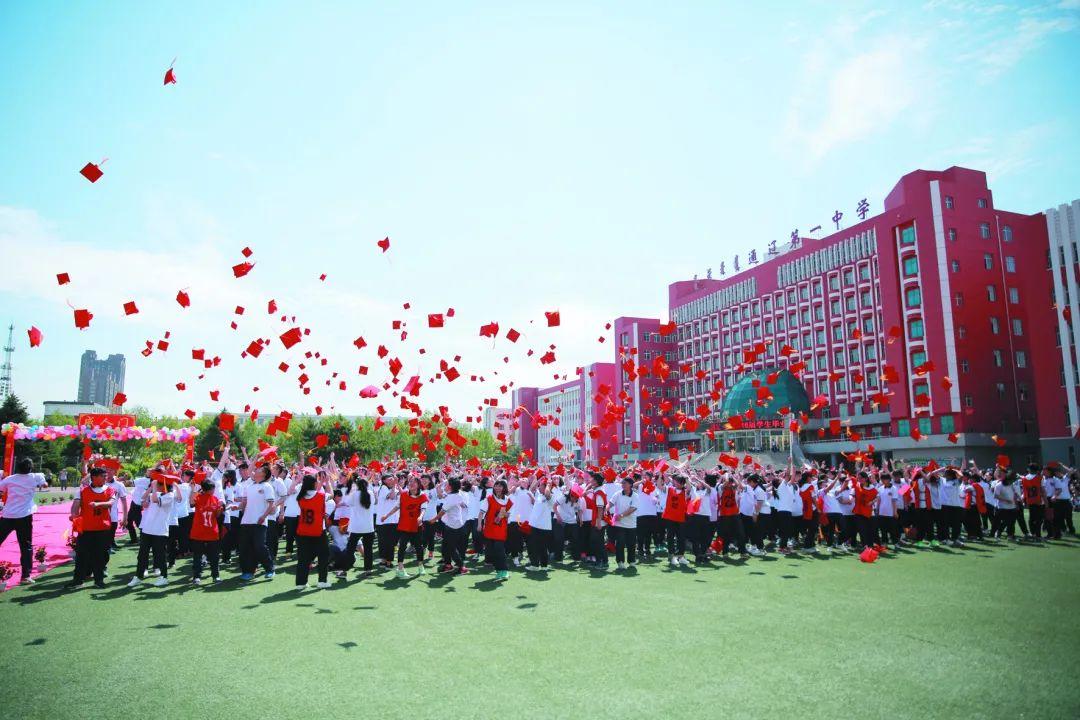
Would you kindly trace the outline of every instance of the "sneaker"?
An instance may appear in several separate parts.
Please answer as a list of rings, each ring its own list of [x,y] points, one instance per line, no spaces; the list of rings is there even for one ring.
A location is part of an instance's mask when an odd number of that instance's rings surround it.
[[[470,572],[466,567],[462,566],[457,570],[457,574],[462,575],[466,575]]]
[[[28,576],[21,578],[20,583],[22,585],[31,585],[35,583],[34,579]]]
[[[514,557],[513,560],[513,564],[516,568],[521,566],[521,561],[519,557]]]
[[[331,586],[329,582],[320,582],[318,583],[317,584],[317,588],[322,589],[329,589]]]
[[[272,579],[276,576],[276,572],[272,570],[267,572],[264,575],[265,579]]]
[[[508,580],[510,576],[508,571],[497,571],[495,576],[495,580],[500,581],[504,581]]]
[[[621,571],[626,569],[626,565],[622,562],[618,562],[617,565],[617,569]]]
[[[129,588],[132,588],[140,586],[142,582],[142,580],[136,576],[131,578],[130,582],[125,585]]]
[[[396,572],[396,577],[400,579],[407,579],[409,576],[407,572],[403,568],[399,568]]]
[[[936,540],[931,540],[929,544],[931,548],[936,548],[940,547],[940,543]]]
[[[197,577],[192,579],[192,584],[196,586],[202,585],[201,584],[201,579]]]
[[[538,572],[539,568],[535,566],[531,565],[527,565],[524,569],[528,572]]]
[[[759,557],[765,554],[759,549],[755,547],[751,547],[748,552],[750,556]]]
[[[680,557],[679,560],[680,565],[687,567],[690,565],[689,561],[684,557]]]
[[[168,585],[168,581],[167,577],[160,577],[152,584],[156,587],[164,587]]]
[[[94,581],[94,587],[100,589],[102,589],[106,588],[106,584],[103,582]]]
[[[447,563],[440,566],[438,572],[443,573],[455,571],[455,567],[451,564]]]
[[[216,576],[212,578],[212,583],[216,584],[220,583],[222,581],[220,577]]]
[[[417,575],[417,576],[424,575],[425,573],[425,569],[423,565],[422,565],[418,568]]]
[[[678,564],[678,560],[674,557],[671,557],[669,561],[671,566],[673,567],[677,567],[679,563]]]
[[[628,568],[629,567],[636,567],[638,563],[635,561],[631,561],[627,563]]]
[[[161,573],[160,569],[154,568],[151,573],[153,577],[157,577],[161,575]]]
[[[250,581],[253,579],[253,575],[250,573],[242,573],[240,576],[241,580],[246,581]]]

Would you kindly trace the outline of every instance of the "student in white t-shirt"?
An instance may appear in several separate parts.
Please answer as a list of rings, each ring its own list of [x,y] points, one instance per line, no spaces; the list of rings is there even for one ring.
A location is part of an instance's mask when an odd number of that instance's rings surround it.
[[[638,507],[635,513],[637,520],[637,527],[635,532],[637,553],[645,557],[652,557],[653,542],[658,538],[659,524],[659,507],[655,485],[647,475],[645,481],[639,481],[641,477],[635,474],[635,485],[638,495]]]
[[[620,490],[608,501],[608,509],[612,517],[612,529],[615,539],[615,551],[617,570],[624,570],[637,564],[636,552],[637,544],[636,534],[638,523],[637,513],[641,502],[640,494],[634,490],[633,478],[626,477],[622,479]]]
[[[180,494],[177,483],[168,484],[165,475],[159,471],[154,471],[155,478],[143,496],[141,505],[142,509],[140,525],[141,534],[136,573],[127,586],[136,588],[144,579],[152,551],[154,568],[159,577],[154,584],[159,587],[167,585],[168,568],[167,545],[173,513],[173,506],[180,501]]]
[[[529,565],[524,568],[528,571],[547,571],[549,563],[549,552],[554,504],[551,485],[546,480],[541,482],[529,493],[532,504],[527,519],[530,529],[527,539]]]
[[[33,515],[37,508],[34,502],[35,491],[48,485],[43,473],[32,473],[33,463],[32,458],[20,458],[16,465],[16,473],[0,480],[0,493],[7,493],[7,499],[0,514],[0,546],[5,541],[10,533],[15,532],[20,551],[21,579],[22,584],[31,584],[33,544]]]
[[[346,486],[345,503],[349,509],[348,540],[346,555],[353,556],[359,543],[362,543],[362,550],[364,558],[363,571],[365,576],[372,572],[375,534],[375,501],[369,489],[368,481],[363,478],[352,478]]]
[[[469,573],[465,564],[468,539],[466,534],[469,509],[468,497],[462,490],[461,478],[451,477],[446,482],[440,505],[436,518],[441,523],[443,535],[443,549],[444,561],[440,569],[441,572],[450,572],[455,570],[462,575]]]
[[[116,529],[126,522],[129,507],[128,502],[129,491],[120,476],[113,476],[108,485],[113,491],[116,500],[110,508],[111,540],[109,552],[110,554],[119,549],[116,543]]]
[[[565,554],[569,553],[571,560],[577,560],[579,556],[580,538],[578,500],[565,485],[553,490],[553,562],[562,562]]]
[[[383,567],[392,568],[397,539],[397,533],[399,498],[398,478],[392,474],[383,474],[381,480],[381,484],[375,488],[376,522],[375,529],[378,541],[380,561]]]
[[[520,529],[520,523],[527,522],[531,513],[533,500],[532,495],[528,487],[528,479],[522,478],[518,481],[518,485],[509,495],[512,505],[508,527],[506,546],[507,553],[516,567],[521,565],[524,548],[524,537]]]
[[[276,509],[276,495],[270,482],[271,476],[269,465],[263,465],[255,469],[253,482],[246,487],[240,500],[241,517],[240,522],[240,546],[241,580],[252,580],[257,565],[263,565],[266,579],[272,579],[275,574],[275,567],[266,544],[267,520]]]

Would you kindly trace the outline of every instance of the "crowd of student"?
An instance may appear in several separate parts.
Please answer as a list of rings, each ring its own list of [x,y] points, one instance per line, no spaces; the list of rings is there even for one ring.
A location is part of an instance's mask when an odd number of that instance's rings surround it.
[[[325,464],[301,466],[231,457],[227,447],[216,465],[174,466],[166,460],[129,484],[106,467],[90,467],[70,508],[76,539],[73,588],[90,579],[103,588],[120,529],[138,546],[136,573],[126,581],[133,588],[152,578],[153,585],[166,586],[178,558],[190,558],[191,583],[201,584],[205,569],[216,584],[235,556],[241,579],[274,578],[280,562],[296,557],[295,585],[307,586],[314,565],[318,588],[328,588],[330,573],[342,579],[355,566],[365,576],[379,570],[396,570],[397,577],[408,578],[407,564],[423,575],[439,551],[438,571],[464,574],[481,561],[493,565],[497,581],[508,579],[511,565],[532,573],[547,572],[552,566],[607,571],[612,553],[619,571],[634,567],[640,558],[665,558],[674,567],[705,563],[711,556],[853,552],[868,548],[961,546],[966,542],[1057,540],[1075,531],[1072,518],[1077,471],[1060,465],[1030,465],[1022,475],[1006,468],[905,468],[891,465],[850,469],[819,466],[754,469],[602,468],[594,471],[504,466],[488,469],[460,464],[433,468],[406,462],[341,468],[332,455]],[[0,518],[0,543],[14,530],[20,543],[23,582],[30,582],[33,496],[46,481],[23,459],[16,474],[0,480],[0,491],[6,498]]]

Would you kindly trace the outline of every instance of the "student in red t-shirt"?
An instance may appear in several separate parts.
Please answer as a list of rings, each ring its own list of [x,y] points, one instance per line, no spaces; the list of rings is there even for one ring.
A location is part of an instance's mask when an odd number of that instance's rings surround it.
[[[418,568],[417,576],[424,574],[424,549],[420,532],[420,519],[424,505],[428,502],[428,497],[421,492],[420,481],[414,477],[410,477],[407,482],[407,492],[399,495],[398,504],[395,510],[383,516],[383,522],[396,511],[399,519],[397,524],[398,548],[397,577],[403,579],[409,577],[404,566],[407,546],[411,543],[417,556]]]
[[[107,555],[112,539],[112,528],[110,516],[110,509],[115,500],[112,488],[106,486],[107,474],[105,468],[95,467],[89,471],[89,485],[83,485],[71,508],[71,518],[80,517],[82,525],[82,530],[78,538],[76,549],[76,560],[73,580],[66,586],[72,588],[77,587],[83,583],[88,575],[93,574],[95,587],[104,588],[104,575],[107,562]]]
[[[875,524],[873,518],[873,507],[878,493],[871,481],[870,474],[866,471],[859,471],[858,479],[854,484],[854,503],[852,511],[860,541],[865,549],[878,543]]]
[[[672,566],[682,565],[686,566],[690,564],[685,557],[685,529],[687,506],[686,480],[684,476],[677,475],[672,478],[673,483],[667,486],[665,494],[664,507],[661,516],[667,531],[667,545],[670,556],[669,561]]]
[[[486,559],[493,564],[496,571],[495,580],[507,580],[509,576],[505,544],[507,538],[508,516],[513,503],[509,498],[507,484],[504,480],[498,479],[483,502],[480,509],[478,519],[486,545]]]
[[[299,490],[296,496],[299,512],[296,532],[297,562],[295,585],[299,588],[307,587],[312,559],[317,561],[318,588],[325,589],[330,587],[328,580],[328,570],[330,554],[328,536],[326,530],[327,508],[327,490],[332,496],[332,487],[330,479],[320,480],[311,474],[304,474],[299,483]],[[290,493],[296,489],[298,483],[294,480]]]
[[[219,522],[225,506],[215,495],[215,483],[209,479],[204,479],[200,485],[200,492],[192,494],[189,501],[192,508],[189,536],[190,540],[189,547],[193,556],[192,573],[192,584],[200,585],[204,557],[209,565],[212,582],[220,583],[219,570],[221,527]]]

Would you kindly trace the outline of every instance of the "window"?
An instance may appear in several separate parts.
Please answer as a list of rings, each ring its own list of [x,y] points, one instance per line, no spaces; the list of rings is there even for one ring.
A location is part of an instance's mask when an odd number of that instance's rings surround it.
[[[1019,304],[1019,293],[1017,288],[1012,288],[1012,287],[1008,289],[1009,302],[1012,304]]]
[[[1001,382],[997,382],[995,385],[996,394],[998,399],[1004,399],[1006,390],[1005,384]]]
[[[830,290],[837,290],[839,287],[839,277],[836,275],[834,275],[829,277],[828,281]]]
[[[916,239],[914,227],[913,226],[909,226],[902,229],[900,235],[901,244],[910,244],[914,243]]]
[[[863,291],[860,296],[861,304],[863,308],[868,308],[872,307],[872,293],[869,291]]]
[[[920,339],[924,337],[923,321],[919,319],[910,321],[909,326],[909,336],[913,339]]]
[[[917,257],[908,257],[903,260],[903,273],[905,277],[911,277],[918,274],[918,261]]]
[[[981,208],[986,208],[987,206],[987,200],[984,198],[979,198],[978,201],[978,207]]]
[[[1014,336],[1023,336],[1023,331],[1022,320],[1018,318],[1014,318],[1012,321],[1012,330]]]
[[[980,223],[980,236],[984,239],[989,239],[991,236],[989,223]]]
[[[1026,368],[1026,352],[1019,349],[1016,353],[1016,368]]]
[[[906,298],[906,303],[909,308],[921,307],[921,289],[916,287],[907,289],[905,296]]]
[[[956,273],[959,272],[960,266],[958,260],[952,260],[950,264],[952,273]]]
[[[848,311],[856,311],[856,300],[854,294],[846,298],[845,306]]]
[[[831,313],[834,315],[839,315],[841,312],[841,305],[839,300],[833,300],[831,303]]]
[[[954,209],[954,200],[952,196],[947,195],[945,198],[945,205],[946,209]]]
[[[1018,395],[1020,400],[1024,401],[1028,400],[1028,392],[1027,387],[1025,383],[1018,383]]]
[[[988,300],[992,302],[996,301],[996,288],[992,285],[988,285],[986,288]]]
[[[997,349],[993,349],[992,354],[993,360],[995,367],[1003,367],[1003,356],[1001,351]]]
[[[959,339],[964,339],[966,336],[966,326],[961,325],[957,327],[957,334]]]
[[[859,276],[861,280],[870,280],[870,271],[869,266],[864,264],[859,267]]]
[[[989,270],[993,270],[993,256],[988,253],[984,253],[984,265],[985,269]]]
[[[901,437],[910,435],[910,420],[897,420],[897,436]]]
[[[854,284],[854,272],[850,269],[846,269],[843,274],[843,282],[845,286],[849,286]]]
[[[964,302],[963,292],[957,292],[954,297],[954,303],[957,308],[962,307]]]
[[[918,427],[921,434],[925,436],[930,435],[932,431],[931,426],[931,418],[927,417],[922,417],[918,419]]]
[[[1016,267],[1015,258],[1011,256],[1005,256],[1005,266],[1006,272],[1011,273],[1016,273]]]
[[[1011,226],[1005,224],[1002,228],[1002,235],[1004,242],[1012,242],[1013,238],[1013,232]]]
[[[865,356],[868,361],[876,360],[876,345],[867,345],[865,348]]]
[[[992,316],[989,318],[992,334],[998,335],[1000,331],[1000,327],[998,318]]]
[[[954,418],[950,415],[940,416],[940,432],[943,434],[950,434],[955,432]]]
[[[967,360],[960,360],[960,368],[961,372],[965,374],[969,372],[969,364]]]
[[[963,397],[963,403],[965,407],[969,408],[973,407],[973,398],[970,394]]]
[[[926,361],[926,353],[921,351],[916,352],[912,353],[911,360],[912,367],[917,367],[923,365]]]

